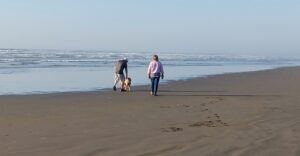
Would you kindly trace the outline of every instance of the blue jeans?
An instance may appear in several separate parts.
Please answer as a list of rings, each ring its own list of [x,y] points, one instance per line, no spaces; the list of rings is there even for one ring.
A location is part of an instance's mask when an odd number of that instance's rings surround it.
[[[160,77],[151,77],[151,92],[155,95],[157,95],[157,92],[159,83]]]

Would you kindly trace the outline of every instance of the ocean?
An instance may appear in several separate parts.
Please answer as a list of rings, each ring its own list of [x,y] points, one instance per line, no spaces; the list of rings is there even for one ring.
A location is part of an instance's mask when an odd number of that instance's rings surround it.
[[[86,91],[100,91],[112,88],[112,83],[114,75],[114,64],[117,60],[125,57],[129,59],[129,75],[133,80],[133,87],[139,85],[150,84],[147,75],[147,67],[153,53],[145,52],[115,52],[111,51],[83,50],[42,50],[20,49],[0,49],[0,95],[31,94]],[[300,59],[294,57],[268,56],[217,54],[193,53],[157,53],[165,69],[165,80],[161,81],[164,83],[175,80],[187,79],[195,77],[201,77],[219,74],[252,71],[299,65]]]

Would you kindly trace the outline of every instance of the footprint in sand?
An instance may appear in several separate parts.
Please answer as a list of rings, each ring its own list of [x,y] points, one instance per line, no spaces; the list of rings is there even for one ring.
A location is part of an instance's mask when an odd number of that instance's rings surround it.
[[[210,101],[209,104],[213,104],[217,103],[217,101]]]
[[[202,110],[200,111],[203,112],[210,110],[206,108]]]
[[[160,106],[160,108],[172,108],[169,106]]]
[[[191,107],[192,106],[186,105],[182,105],[187,108]]]
[[[200,106],[206,106],[206,103],[201,103]]]
[[[213,99],[220,101],[223,101],[225,99],[222,97],[214,97]]]
[[[210,99],[212,100],[207,103],[210,104],[215,104],[220,101],[223,101],[225,99],[221,97],[208,97],[205,99]]]
[[[217,118],[219,118],[221,117],[217,114],[215,114],[213,115]]]
[[[163,133],[164,132],[176,132],[183,131],[183,128],[173,127],[169,127],[167,128],[163,128],[161,129]]]
[[[217,114],[213,114],[211,117],[211,115],[206,118],[212,119],[211,118],[221,119],[219,118],[221,117]]]
[[[188,126],[193,127],[215,127],[228,126],[228,124],[223,122],[224,121],[218,120],[211,120],[207,121],[203,121],[194,123]]]

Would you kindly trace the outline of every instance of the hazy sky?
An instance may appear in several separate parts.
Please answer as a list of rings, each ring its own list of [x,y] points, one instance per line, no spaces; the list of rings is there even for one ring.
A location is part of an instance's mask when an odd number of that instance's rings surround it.
[[[233,52],[256,53],[300,53],[300,0],[294,0],[46,0],[0,0],[0,48],[24,48],[47,49],[88,49],[134,51],[162,51],[170,52],[174,51],[185,52]]]

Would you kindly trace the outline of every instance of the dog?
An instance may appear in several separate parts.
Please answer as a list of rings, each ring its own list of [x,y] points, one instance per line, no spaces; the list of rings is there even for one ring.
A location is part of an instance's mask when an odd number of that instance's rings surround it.
[[[132,80],[131,78],[127,78],[124,83],[125,84],[124,88],[125,87],[124,89],[127,91],[130,91],[131,90],[131,86]]]

